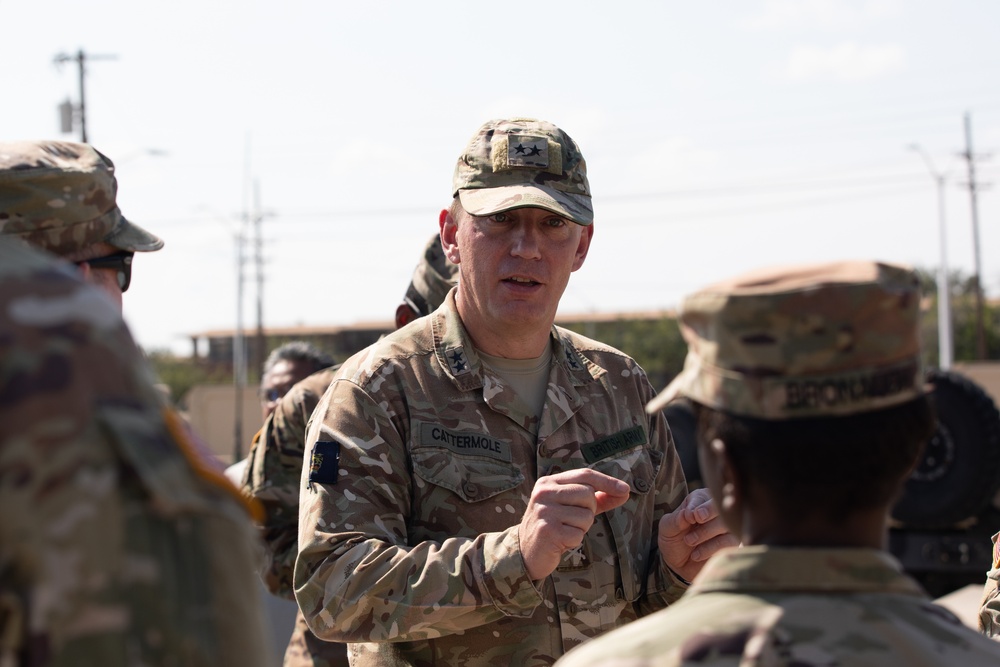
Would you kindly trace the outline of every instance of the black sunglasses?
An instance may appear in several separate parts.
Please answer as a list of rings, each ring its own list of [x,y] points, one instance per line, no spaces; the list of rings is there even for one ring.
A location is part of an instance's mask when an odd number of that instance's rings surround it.
[[[128,288],[131,281],[131,275],[132,263],[134,252],[124,251],[105,256],[82,260],[75,263],[78,265],[85,264],[89,265],[92,269],[111,269],[115,271],[119,287],[124,294]]]

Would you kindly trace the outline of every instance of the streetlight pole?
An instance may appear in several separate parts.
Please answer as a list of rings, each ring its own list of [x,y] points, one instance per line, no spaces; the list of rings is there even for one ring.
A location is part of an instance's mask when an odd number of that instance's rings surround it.
[[[929,171],[937,186],[940,254],[937,276],[939,367],[943,370],[950,369],[953,359],[952,328],[951,322],[950,291],[948,284],[948,269],[946,247],[946,231],[944,189],[947,174],[937,172],[930,157],[920,145],[912,144],[908,147],[919,154],[925,162]]]

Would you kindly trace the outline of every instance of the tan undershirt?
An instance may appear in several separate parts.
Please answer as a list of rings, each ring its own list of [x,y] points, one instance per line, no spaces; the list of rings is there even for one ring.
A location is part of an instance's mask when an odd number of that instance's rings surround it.
[[[479,352],[481,359],[508,384],[527,406],[533,410],[536,417],[540,417],[545,401],[552,352],[551,347],[547,345],[543,354],[537,358],[527,359],[512,359],[497,357]]]

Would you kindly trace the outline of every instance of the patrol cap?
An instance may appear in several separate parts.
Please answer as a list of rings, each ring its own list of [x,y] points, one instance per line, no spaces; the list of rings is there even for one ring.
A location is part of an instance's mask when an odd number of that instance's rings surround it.
[[[418,315],[427,315],[443,303],[448,292],[456,283],[458,267],[447,258],[442,247],[439,234],[435,233],[427,242],[420,260],[413,273],[410,284],[403,299]]]
[[[164,246],[161,239],[124,218],[116,204],[117,183],[112,161],[87,144],[62,141],[23,141],[19,142],[0,142],[0,235],[18,237],[57,254],[67,254],[103,241],[125,251],[156,251]]]
[[[681,332],[689,346],[684,369],[646,408],[655,413],[680,395],[731,414],[769,420],[846,415],[891,407],[924,394],[920,341],[920,290],[918,276],[907,267],[871,261],[850,261],[836,263],[768,268],[736,277],[700,290],[684,299],[679,317]]]
[[[593,210],[585,162],[578,146],[564,131],[549,122],[528,118],[488,120],[474,135],[457,162],[453,180],[453,196],[458,196],[464,209],[473,215],[486,216],[517,208],[534,207],[546,209],[582,225],[590,225],[593,221]]]

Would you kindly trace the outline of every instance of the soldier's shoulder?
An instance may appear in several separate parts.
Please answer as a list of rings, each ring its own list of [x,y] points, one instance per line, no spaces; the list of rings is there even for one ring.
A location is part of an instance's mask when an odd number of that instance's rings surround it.
[[[554,328],[557,336],[568,354],[576,353],[596,365],[609,371],[618,372],[626,371],[644,376],[644,372],[635,360],[624,352],[610,345],[583,335],[568,329],[557,326]]]
[[[390,368],[403,368],[424,363],[425,359],[434,355],[435,349],[428,316],[419,319],[402,328],[389,334],[345,360],[335,374],[334,381],[347,380],[366,388],[373,382],[380,382],[379,378]]]

